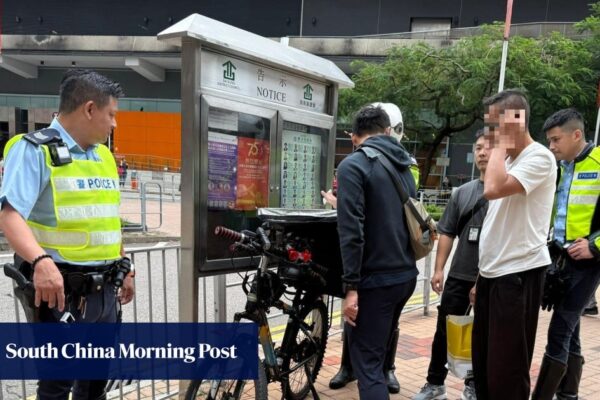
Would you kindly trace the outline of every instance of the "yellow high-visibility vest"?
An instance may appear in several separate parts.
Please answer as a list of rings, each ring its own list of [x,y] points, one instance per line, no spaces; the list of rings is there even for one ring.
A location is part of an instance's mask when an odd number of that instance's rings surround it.
[[[567,206],[566,221],[566,241],[573,241],[579,238],[593,235],[592,229],[599,229],[599,227],[592,227],[592,222],[600,193],[600,148],[596,147],[591,150],[581,161],[575,161],[574,172],[569,191]],[[591,238],[597,249],[600,248],[600,236]],[[559,183],[561,186],[563,177],[561,175],[561,180]]]
[[[120,258],[121,240],[121,225],[119,211],[120,197],[119,184],[116,163],[110,150],[105,145],[98,145],[96,151],[101,161],[73,159],[71,163],[60,166],[53,166],[47,145],[40,145],[45,157],[46,165],[50,172],[50,182],[54,203],[53,207],[57,226],[49,226],[29,218],[27,222],[40,246],[57,251],[66,261],[81,262],[104,260],[115,260]],[[5,156],[15,142],[22,139],[23,135],[17,135],[6,144]]]

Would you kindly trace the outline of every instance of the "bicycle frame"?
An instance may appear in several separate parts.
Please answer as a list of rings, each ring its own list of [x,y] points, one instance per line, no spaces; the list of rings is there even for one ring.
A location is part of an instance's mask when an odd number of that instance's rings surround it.
[[[244,312],[236,313],[234,317],[234,322],[240,322],[243,318],[259,324],[259,341],[264,353],[267,376],[269,381],[280,381],[287,378],[289,374],[306,365],[315,357],[320,354],[316,354],[297,364],[291,369],[287,371],[282,371],[278,359],[272,338],[267,316],[268,309],[260,305],[260,293],[255,293],[249,292],[247,306]],[[318,348],[317,343],[311,335],[305,323],[298,318],[298,306],[308,305],[311,302],[306,302],[301,299],[301,290],[295,296],[292,306],[278,299],[272,303],[272,307],[280,310],[285,314],[289,316],[288,325],[291,323],[297,323],[299,327],[313,345]],[[271,257],[262,254],[257,271],[256,281],[260,281],[263,275],[267,272]],[[284,341],[295,339],[287,337],[284,333],[283,341],[281,348],[284,349],[291,347]],[[255,303],[259,304],[255,307],[248,307],[248,303]]]

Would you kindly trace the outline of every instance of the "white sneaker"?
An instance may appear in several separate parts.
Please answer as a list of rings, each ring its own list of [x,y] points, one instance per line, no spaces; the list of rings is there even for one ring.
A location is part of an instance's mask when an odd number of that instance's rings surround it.
[[[464,388],[463,392],[461,396],[461,400],[475,400],[477,399],[475,390],[474,383],[472,380],[469,384],[464,386]]]
[[[445,385],[433,385],[427,382],[422,388],[420,392],[414,396],[412,400],[443,400],[447,399],[446,394],[446,390]]]

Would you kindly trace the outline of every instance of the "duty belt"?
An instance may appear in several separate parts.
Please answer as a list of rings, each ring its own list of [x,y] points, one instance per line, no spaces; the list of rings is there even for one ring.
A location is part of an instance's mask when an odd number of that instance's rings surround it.
[[[61,263],[57,263],[57,267],[63,276],[64,282],[65,294],[83,296],[102,291],[104,285],[111,282],[112,274],[115,263],[103,266],[80,266]]]

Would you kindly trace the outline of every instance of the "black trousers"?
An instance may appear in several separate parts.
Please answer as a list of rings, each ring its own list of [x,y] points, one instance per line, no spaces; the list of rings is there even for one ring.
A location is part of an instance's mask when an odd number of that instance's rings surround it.
[[[446,281],[438,310],[437,325],[432,345],[431,358],[428,370],[427,382],[434,385],[443,385],[448,373],[446,366],[447,362],[447,346],[446,317],[449,315],[464,315],[469,307],[469,293],[475,282],[449,277]]]
[[[107,380],[91,380],[85,381],[63,380],[41,380],[38,382],[37,399],[42,400],[67,400],[72,390],[72,400],[101,400],[106,398],[106,390]],[[72,301],[65,305],[65,311],[70,311],[73,315],[75,319],[75,323],[92,323],[96,322],[113,323],[118,321],[118,304],[116,296],[116,288],[111,284],[105,283],[102,291],[94,294],[86,296],[86,303],[85,314],[77,309],[78,299],[73,298]],[[40,319],[42,323],[54,323],[58,322],[63,314],[54,309],[49,309],[46,302],[41,304],[40,311]]]
[[[398,319],[404,306],[414,291],[416,284],[416,277],[408,282],[386,287],[371,289],[358,289],[358,316],[356,320],[356,327],[347,326],[351,360],[358,382],[360,399],[371,400],[389,399],[389,394],[383,370],[387,346],[392,326]]]
[[[546,267],[542,267],[527,271],[490,279],[480,276],[477,283],[472,345],[472,353],[475,385],[478,400],[528,400],[530,392],[530,380],[529,371],[533,354]]]

